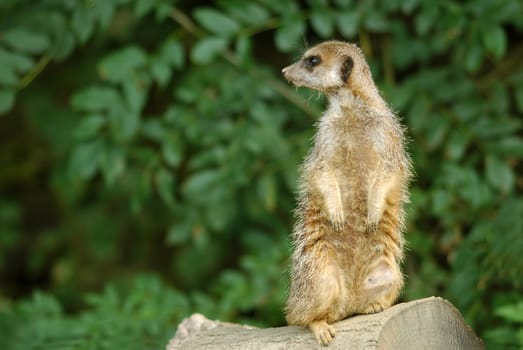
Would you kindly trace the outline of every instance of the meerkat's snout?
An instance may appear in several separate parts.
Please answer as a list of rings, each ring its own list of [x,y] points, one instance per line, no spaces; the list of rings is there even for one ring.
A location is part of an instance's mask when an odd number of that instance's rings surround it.
[[[301,60],[298,61],[293,64],[282,69],[282,73],[286,80],[292,83],[296,86],[304,86],[315,89],[322,89],[319,85],[317,80],[318,72],[314,72],[315,69],[322,61],[320,56],[306,53]]]
[[[295,72],[295,68],[293,67],[297,64],[295,64],[282,68],[282,73],[285,79],[290,82],[297,86],[301,86],[303,84],[300,84],[300,80]]]
[[[282,71],[282,74],[286,80],[290,81],[290,79],[288,77],[287,73],[289,69],[292,66],[289,66],[282,68],[281,73]]]

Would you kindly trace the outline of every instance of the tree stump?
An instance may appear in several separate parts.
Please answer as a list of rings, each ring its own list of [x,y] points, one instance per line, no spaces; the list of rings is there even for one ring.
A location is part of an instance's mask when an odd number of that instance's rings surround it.
[[[337,333],[334,343],[327,347],[322,347],[318,345],[311,331],[307,328],[292,326],[262,329],[235,324],[209,320],[200,314],[194,314],[180,323],[176,333],[167,346],[167,350],[182,349],[186,350],[227,349],[262,349],[266,350],[303,349],[346,349],[357,350],[361,349],[412,350],[428,349],[433,350],[484,349],[483,343],[466,323],[457,309],[447,301],[438,297],[430,297],[424,299],[398,304],[380,313],[368,315],[358,315],[333,324]]]

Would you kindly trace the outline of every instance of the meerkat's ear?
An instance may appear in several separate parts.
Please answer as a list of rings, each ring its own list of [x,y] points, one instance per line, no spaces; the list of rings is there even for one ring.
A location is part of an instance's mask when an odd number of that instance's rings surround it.
[[[342,57],[342,62],[340,71],[340,75],[343,82],[347,82],[352,70],[354,63],[353,59],[349,56],[345,55],[343,56]]]

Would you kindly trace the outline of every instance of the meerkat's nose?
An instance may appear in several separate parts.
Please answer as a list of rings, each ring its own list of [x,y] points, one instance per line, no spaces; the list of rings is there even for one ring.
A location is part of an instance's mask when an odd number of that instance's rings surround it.
[[[284,67],[281,71],[284,75],[287,70],[288,70],[289,66],[285,67]]]

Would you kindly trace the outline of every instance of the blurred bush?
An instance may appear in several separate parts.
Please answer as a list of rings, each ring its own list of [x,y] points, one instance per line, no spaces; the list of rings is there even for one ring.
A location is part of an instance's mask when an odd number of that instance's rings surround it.
[[[491,349],[510,349],[523,347],[523,176],[523,86],[522,3],[508,0],[448,1],[331,1],[223,0],[212,3],[159,0],[5,0],[0,3],[0,150],[0,349],[53,348],[73,349],[162,348],[182,318],[197,310],[212,318],[269,326],[284,325],[282,310],[287,282],[287,269],[297,173],[324,102],[312,93],[289,87],[280,76],[280,69],[297,58],[306,46],[331,37],[358,43],[365,52],[379,87],[407,126],[417,177],[412,189],[407,238],[410,243],[405,266],[408,281],[402,300],[441,294],[455,304]]]

